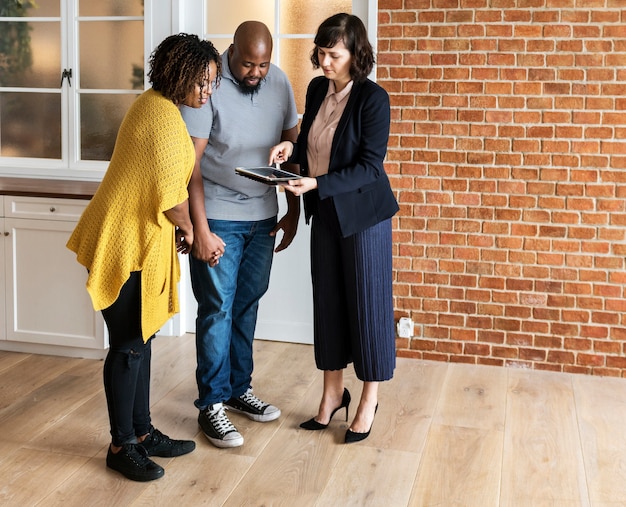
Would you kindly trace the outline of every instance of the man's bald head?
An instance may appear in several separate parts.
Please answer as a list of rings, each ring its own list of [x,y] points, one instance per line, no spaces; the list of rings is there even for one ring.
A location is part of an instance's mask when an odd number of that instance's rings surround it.
[[[269,71],[273,44],[271,33],[266,25],[258,21],[246,21],[239,25],[235,32],[233,42],[228,51],[229,67],[232,74],[238,82],[242,92],[246,94],[254,94]]]
[[[273,40],[269,28],[262,22],[250,20],[252,21],[245,21],[238,26],[234,34],[233,43],[236,47],[249,49],[250,48],[266,48],[269,52],[271,54],[273,47]]]

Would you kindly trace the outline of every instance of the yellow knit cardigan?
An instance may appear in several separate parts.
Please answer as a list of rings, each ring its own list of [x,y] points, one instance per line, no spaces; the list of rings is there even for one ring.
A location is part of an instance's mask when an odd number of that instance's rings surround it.
[[[175,225],[162,213],[188,199],[187,186],[194,166],[195,152],[189,135],[177,106],[154,90],[148,90],[138,97],[127,113],[120,127],[111,161],[102,182],[90,203],[83,213],[67,244],[68,248],[76,253],[78,262],[89,270],[87,286],[95,310],[105,309],[114,303],[131,272],[141,271],[142,289],[142,333],[145,342],[173,315],[179,311],[177,284],[180,278],[180,269],[175,244]]]

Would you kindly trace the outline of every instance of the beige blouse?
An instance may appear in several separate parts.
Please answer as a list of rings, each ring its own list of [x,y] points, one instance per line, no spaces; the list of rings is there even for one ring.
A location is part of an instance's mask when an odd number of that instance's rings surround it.
[[[309,176],[314,177],[320,176],[328,173],[332,143],[337,126],[345,108],[354,82],[350,81],[341,92],[336,92],[334,83],[331,79],[327,94],[313,122],[308,136],[307,155],[309,170]]]

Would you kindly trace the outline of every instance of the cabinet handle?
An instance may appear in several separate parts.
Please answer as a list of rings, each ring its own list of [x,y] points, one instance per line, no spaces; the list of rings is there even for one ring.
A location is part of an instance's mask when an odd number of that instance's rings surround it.
[[[57,209],[53,206],[50,207],[50,212],[54,213],[56,210]]]
[[[9,236],[9,232],[4,232],[4,236]]]

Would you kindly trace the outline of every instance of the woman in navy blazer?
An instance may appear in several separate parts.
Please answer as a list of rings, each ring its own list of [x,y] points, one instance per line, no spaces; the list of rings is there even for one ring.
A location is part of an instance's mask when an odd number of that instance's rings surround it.
[[[299,162],[303,177],[285,184],[285,189],[297,195],[303,195],[307,222],[311,221],[311,263],[314,309],[314,343],[316,366],[324,372],[324,388],[317,416],[301,424],[302,429],[315,430],[325,429],[340,408],[346,408],[346,421],[351,397],[344,385],[343,371],[351,361],[363,387],[357,412],[345,436],[345,443],[363,440],[369,435],[378,405],[378,383],[392,378],[395,367],[395,338],[392,287],[392,239],[391,218],[399,209],[383,166],[389,136],[390,114],[389,97],[385,90],[367,78],[373,67],[374,55],[364,25],[357,16],[341,13],[327,19],[319,26],[311,59],[315,68],[321,68],[325,74],[312,80],[307,91],[305,110],[297,143],[284,142],[271,149],[270,162]]]

